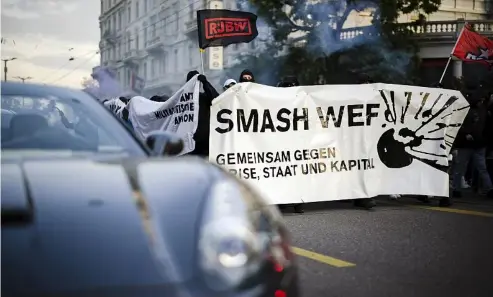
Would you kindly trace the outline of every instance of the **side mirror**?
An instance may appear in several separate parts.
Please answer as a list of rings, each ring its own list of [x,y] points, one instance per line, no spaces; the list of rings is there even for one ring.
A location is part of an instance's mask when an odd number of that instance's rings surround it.
[[[159,132],[154,132],[149,135],[146,140],[146,143],[153,153],[153,155],[159,156],[163,155],[170,156],[174,156],[178,155],[183,151],[184,147],[184,142],[182,138],[177,135],[173,133],[161,131]]]

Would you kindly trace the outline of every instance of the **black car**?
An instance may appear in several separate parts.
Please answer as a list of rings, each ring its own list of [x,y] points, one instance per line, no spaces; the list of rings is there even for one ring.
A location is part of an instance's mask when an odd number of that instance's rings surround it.
[[[2,222],[2,253],[1,258],[2,296],[118,296],[170,296],[267,296],[271,297],[298,296],[297,264],[288,244],[288,234],[279,212],[268,205],[248,187],[218,167],[197,158],[187,157],[162,157],[157,154],[176,154],[183,143],[175,136],[164,133],[155,133],[148,138],[149,148],[138,141],[126,127],[94,98],[81,91],[55,87],[13,83],[1,83],[2,108],[16,107],[11,119],[2,124],[1,210]]]

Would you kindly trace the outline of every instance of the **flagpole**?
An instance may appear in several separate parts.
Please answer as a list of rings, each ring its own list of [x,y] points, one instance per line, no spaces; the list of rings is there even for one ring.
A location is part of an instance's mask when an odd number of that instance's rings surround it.
[[[200,49],[200,53],[201,65],[201,70],[203,71],[200,73],[205,75],[204,63],[203,54],[205,51],[205,49]]]
[[[464,31],[464,30],[468,24],[466,21],[463,26],[458,37],[450,54],[444,70],[439,81],[439,83],[440,85],[443,80],[445,75],[452,58],[454,52],[461,37]]]

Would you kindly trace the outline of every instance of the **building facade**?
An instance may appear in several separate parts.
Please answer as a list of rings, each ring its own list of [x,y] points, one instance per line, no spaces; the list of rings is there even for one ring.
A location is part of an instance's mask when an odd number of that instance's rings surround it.
[[[452,49],[465,22],[468,22],[482,35],[493,39],[493,0],[443,0],[439,10],[431,15],[426,16],[426,22],[421,24],[415,23],[419,20],[418,13],[403,15],[399,16],[399,23],[415,32],[414,36],[420,45],[420,55],[422,68],[421,75],[422,81],[433,83],[438,81],[446,67]],[[487,77],[489,70],[486,66],[476,63],[466,63],[454,58],[447,68],[444,78],[444,82],[451,82],[453,77],[459,77],[463,76],[469,81],[480,81]],[[369,29],[372,21],[371,12],[355,13],[347,21],[341,33],[341,39],[347,39],[365,33],[365,28]]]
[[[133,89],[133,77],[136,75],[145,80],[144,96],[149,97],[156,94],[170,96],[184,84],[188,71],[195,70],[201,71],[201,54],[198,47],[196,16],[196,11],[217,3],[219,1],[201,0],[101,0],[101,14],[99,19],[101,32],[101,65],[112,68],[125,91]],[[223,67],[233,64],[236,53],[255,50],[255,41],[248,44],[233,45],[221,50]],[[202,54],[206,74],[215,86],[219,86],[223,71],[219,70],[212,70],[209,64],[210,48]],[[218,8],[230,9],[234,10],[239,8],[236,0],[222,0]]]
[[[136,88],[135,82],[141,79],[145,82],[142,94],[147,97],[154,95],[171,95],[184,84],[187,72],[191,70],[201,71],[201,56],[198,46],[197,35],[196,10],[207,8],[220,8],[236,10],[247,9],[239,4],[241,0],[101,0],[101,14],[99,19],[101,32],[100,50],[101,54],[101,66],[112,68],[125,93]],[[429,66],[438,69],[444,66],[461,25],[460,19],[481,21],[491,17],[493,1],[483,0],[443,0],[439,11],[427,17],[427,24],[419,27],[420,32],[417,36],[421,46],[421,56]],[[353,12],[345,23],[341,38],[345,39],[364,33],[364,27],[370,25],[372,20],[371,12]],[[261,45],[255,39],[252,43],[232,45],[221,50],[217,58],[226,69],[236,62],[235,58],[242,53],[253,51]],[[219,87],[224,74],[223,70],[215,70],[210,67],[211,48],[202,55],[206,75],[216,87]],[[404,25],[417,21],[418,13],[400,16],[399,21]],[[450,69],[452,74],[458,76],[462,75],[462,62],[455,61]],[[492,22],[487,22],[481,26],[488,35],[493,32]]]

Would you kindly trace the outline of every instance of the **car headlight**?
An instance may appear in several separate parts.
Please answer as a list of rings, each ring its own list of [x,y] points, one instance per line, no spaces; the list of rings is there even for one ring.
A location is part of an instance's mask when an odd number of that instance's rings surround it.
[[[247,195],[255,195],[250,192],[244,186],[233,179],[225,179],[216,183],[209,192],[202,220],[199,244],[199,262],[204,273],[207,285],[216,290],[225,290],[237,286],[250,275],[258,270],[261,264],[262,241],[253,223],[252,214],[257,206],[251,204],[259,200]]]

